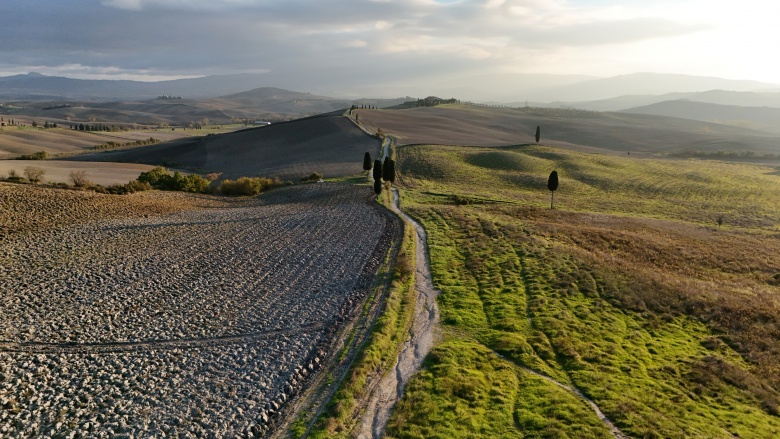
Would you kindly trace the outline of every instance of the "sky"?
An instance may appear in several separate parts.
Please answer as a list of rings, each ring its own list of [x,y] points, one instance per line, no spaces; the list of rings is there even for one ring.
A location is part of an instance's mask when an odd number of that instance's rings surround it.
[[[84,79],[129,79],[150,81],[220,74],[258,73],[272,86],[304,91],[346,95],[371,92],[392,95],[408,90],[409,96],[445,84],[485,89],[506,87],[520,74],[579,75],[605,77],[641,72],[670,73],[756,80],[780,85],[780,32],[775,30],[775,21],[780,15],[780,2],[756,0],[729,1],[703,0],[319,0],[4,0],[0,5],[0,77],[30,72]]]

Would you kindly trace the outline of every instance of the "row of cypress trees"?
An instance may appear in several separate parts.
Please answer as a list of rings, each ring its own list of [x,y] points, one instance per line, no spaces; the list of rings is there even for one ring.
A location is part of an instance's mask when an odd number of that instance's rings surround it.
[[[364,156],[363,167],[364,171],[369,171],[373,169],[374,191],[378,196],[382,190],[382,180],[391,183],[395,182],[395,162],[389,156],[385,158],[384,163],[379,159],[375,159],[372,166],[371,155],[367,151]],[[551,193],[551,209],[554,209],[554,193],[558,187],[558,176],[557,171],[552,171],[548,179],[547,186]],[[536,143],[538,144],[540,140],[540,126],[537,126],[535,134]]]
[[[392,184],[395,180],[395,162],[388,155],[383,162],[379,159],[374,160],[372,165],[370,152],[366,152],[364,156],[363,169],[366,171],[374,170],[372,174],[374,181],[374,190],[377,195],[381,194],[382,186],[382,181]]]

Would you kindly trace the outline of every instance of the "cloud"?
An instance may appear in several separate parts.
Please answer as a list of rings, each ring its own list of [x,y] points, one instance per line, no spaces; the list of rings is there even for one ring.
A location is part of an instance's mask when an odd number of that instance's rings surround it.
[[[216,10],[229,8],[237,6],[242,6],[255,4],[259,2],[249,0],[103,0],[101,3],[105,6],[121,9],[138,11],[146,9],[160,9],[183,10],[187,9],[204,10]]]
[[[275,85],[315,91],[350,84],[402,81],[412,84],[429,77],[442,81],[454,74],[481,73],[488,71],[521,71],[528,68],[528,59],[534,59],[534,69],[556,65],[571,48],[577,48],[583,57],[591,48],[602,48],[677,37],[702,31],[702,24],[685,16],[670,20],[655,10],[647,12],[639,2],[634,8],[618,5],[575,7],[563,0],[467,0],[453,1],[415,0],[374,1],[366,0],[114,0],[76,0],[69,2],[50,0],[28,0],[6,8],[0,16],[0,70],[20,73],[35,67],[61,68],[62,74],[80,71],[61,66],[82,66],[82,75],[151,76],[186,76],[267,70],[266,78]]]

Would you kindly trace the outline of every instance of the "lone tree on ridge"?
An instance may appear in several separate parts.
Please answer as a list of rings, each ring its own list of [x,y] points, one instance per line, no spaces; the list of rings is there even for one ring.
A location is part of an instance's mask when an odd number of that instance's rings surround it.
[[[548,179],[547,186],[551,193],[551,209],[554,209],[554,193],[558,187],[558,176],[557,171],[552,171]]]
[[[371,156],[369,152],[366,152],[364,156],[363,167],[364,171],[370,171],[372,167],[372,163]]]
[[[537,126],[535,136],[536,143],[539,144],[540,138],[540,126]]]

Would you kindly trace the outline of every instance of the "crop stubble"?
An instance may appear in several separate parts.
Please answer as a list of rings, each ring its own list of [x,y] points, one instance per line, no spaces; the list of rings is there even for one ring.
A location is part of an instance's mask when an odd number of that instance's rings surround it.
[[[205,436],[263,435],[273,427],[275,417],[312,371],[318,368],[339,324],[349,318],[369,288],[381,257],[389,246],[394,224],[387,214],[369,204],[370,191],[345,185],[319,184],[278,189],[260,198],[231,204],[215,202],[206,207],[169,214],[102,220],[46,229],[24,229],[4,237],[0,268],[0,401],[0,435],[61,435],[76,430],[91,436],[159,436],[163,434]]]

